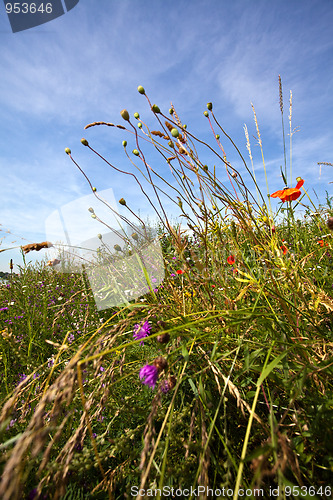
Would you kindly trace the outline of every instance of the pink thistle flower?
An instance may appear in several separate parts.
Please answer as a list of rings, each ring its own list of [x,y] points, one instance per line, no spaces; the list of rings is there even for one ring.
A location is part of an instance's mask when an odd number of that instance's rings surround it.
[[[143,384],[147,385],[153,389],[154,389],[157,381],[158,375],[158,369],[153,365],[146,365],[140,370],[139,377]]]
[[[134,331],[133,336],[135,340],[144,339],[142,338],[148,337],[151,332],[151,326],[150,326],[148,321],[144,321],[143,325],[136,324],[134,327]],[[142,340],[140,343],[141,346],[145,344],[144,343]]]

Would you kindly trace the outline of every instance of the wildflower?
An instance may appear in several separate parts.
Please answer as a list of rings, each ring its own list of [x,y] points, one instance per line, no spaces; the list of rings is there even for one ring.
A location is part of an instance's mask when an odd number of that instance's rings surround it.
[[[281,248],[283,251],[283,255],[285,255],[288,251],[287,247],[284,245],[282,245]]]
[[[325,246],[324,245],[324,241],[322,240],[320,240],[316,243],[320,244],[321,247]]]
[[[0,307],[0,312],[6,310],[8,310],[8,307],[2,307],[1,309]]]
[[[155,388],[156,383],[158,376],[158,369],[153,365],[146,365],[142,368],[141,368],[139,376],[141,381],[146,385],[147,385],[153,389]]]
[[[275,198],[279,197],[282,202],[289,201],[293,201],[297,199],[301,194],[300,187],[302,187],[304,183],[304,179],[300,179],[297,184],[295,188],[286,188],[282,190],[277,191],[271,195],[271,197]]]
[[[70,333],[67,338],[68,343],[71,344],[74,340],[75,338],[73,333]]]
[[[230,255],[227,259],[228,264],[233,265],[235,263],[235,259],[234,256]]]
[[[164,379],[161,383],[160,386],[160,390],[164,393],[166,394],[168,392],[176,385],[176,378],[173,376],[169,376],[168,379]]]
[[[182,270],[177,270],[176,273],[179,274],[183,274],[186,272]]]
[[[148,337],[151,332],[151,326],[150,326],[148,321],[144,321],[143,325],[136,324],[134,327],[134,331],[133,336],[135,340],[144,339],[142,338]],[[144,342],[142,341],[141,340],[140,345],[144,345]]]
[[[160,390],[165,394],[170,390],[169,385],[167,380],[163,380],[160,385]]]

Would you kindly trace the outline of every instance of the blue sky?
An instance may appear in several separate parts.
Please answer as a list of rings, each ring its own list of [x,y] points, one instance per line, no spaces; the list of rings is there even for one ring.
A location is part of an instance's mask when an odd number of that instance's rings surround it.
[[[157,103],[166,115],[171,101],[188,129],[202,140],[212,140],[208,121],[203,115],[208,101],[213,102],[215,114],[248,160],[243,125],[247,125],[250,135],[256,178],[264,194],[266,187],[260,151],[253,137],[256,133],[251,103],[255,106],[262,138],[270,192],[283,188],[279,167],[284,161],[278,86],[278,74],[283,79],[285,132],[288,133],[289,89],[293,94],[292,126],[300,130],[293,135],[293,179],[290,185],[295,186],[297,176],[304,177],[307,191],[317,205],[314,189],[321,203],[325,203],[325,190],[331,195],[332,166],[318,167],[317,162],[333,162],[333,39],[332,35],[333,7],[331,0],[278,0],[249,2],[244,0],[229,2],[218,0],[165,2],[153,0],[137,1],[81,0],[77,6],[61,17],[33,29],[12,34],[3,3],[0,4],[1,77],[0,84],[1,115],[0,154],[1,189],[0,216],[2,243],[0,249],[46,240],[45,223],[54,211],[91,193],[87,182],[63,150],[70,146],[74,158],[99,190],[111,189],[116,201],[124,197],[135,213],[153,217],[153,212],[137,186],[122,175],[112,170],[80,143],[82,137],[117,167],[132,171],[121,144],[125,138],[129,143],[129,152],[135,146],[132,137],[115,128],[97,127],[84,131],[84,126],[94,120],[124,124],[119,113],[124,107],[132,114],[137,111],[151,125],[153,119],[145,98],[137,92],[137,85],[143,85],[152,102]],[[0,253],[0,270],[7,271],[10,258],[23,265],[18,249]],[[172,180],[167,165],[146,150],[147,158],[168,181]],[[223,141],[228,158],[242,166],[227,142]],[[43,257],[42,251],[27,254],[27,261]],[[177,215],[173,203],[166,202],[167,213]]]

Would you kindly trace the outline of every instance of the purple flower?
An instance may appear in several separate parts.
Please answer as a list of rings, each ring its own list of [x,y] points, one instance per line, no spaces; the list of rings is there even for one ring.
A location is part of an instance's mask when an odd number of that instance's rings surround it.
[[[70,333],[67,338],[68,343],[71,344],[74,340],[75,339],[74,334]]]
[[[153,389],[155,388],[156,383],[158,376],[158,372],[157,368],[153,365],[145,365],[140,371],[139,377],[143,384],[147,385]]]
[[[0,312],[6,310],[8,310],[8,307],[2,307],[4,308],[0,308]]]
[[[136,324],[134,327],[134,331],[133,336],[135,340],[144,339],[142,338],[148,337],[151,331],[151,327],[148,322],[149,321],[145,321],[143,324],[143,325]],[[144,345],[144,341],[140,342],[140,345]]]
[[[162,391],[165,395],[170,389],[170,388],[169,384],[167,380],[163,380],[160,385],[161,392]]]

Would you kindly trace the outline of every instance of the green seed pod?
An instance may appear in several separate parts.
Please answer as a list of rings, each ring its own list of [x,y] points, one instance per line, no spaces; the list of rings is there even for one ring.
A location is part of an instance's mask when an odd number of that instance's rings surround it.
[[[212,110],[212,106],[213,107],[211,102],[207,103],[207,106],[208,110]]]
[[[138,112],[135,112],[134,115],[134,116],[137,120],[140,116]]]
[[[94,209],[91,207],[87,209],[89,210],[88,211],[92,213],[94,213]]]
[[[124,198],[121,198],[119,201],[120,204],[124,206],[126,206],[126,202]]]
[[[176,128],[172,128],[171,133],[172,136],[176,138],[179,137],[179,132]]]
[[[187,125],[185,124],[183,125],[183,129],[187,130],[185,129],[187,129]]]
[[[120,113],[122,117],[125,121],[129,121],[129,114],[127,110],[125,109],[123,109]]]
[[[122,141],[123,148],[124,147],[128,146],[127,145],[127,141],[126,140]]]
[[[132,151],[134,155],[139,156],[139,151],[136,149],[135,149]]]
[[[168,144],[170,148],[174,148],[174,145],[172,141],[169,141]]]
[[[145,91],[143,87],[142,86],[138,86],[137,90],[138,90],[139,93],[143,95],[144,93],[145,95]]]
[[[95,214],[93,214],[90,216],[94,219],[96,219],[97,218]]]
[[[220,139],[220,135],[218,134],[215,136],[218,141]]]
[[[114,244],[114,249],[117,251],[121,251],[121,247],[120,246],[116,244],[115,246]]]
[[[138,237],[137,233],[134,233],[131,235],[134,240],[137,241],[138,241]]]
[[[174,112],[174,111],[171,107],[169,110],[169,114],[171,114],[171,116]]]
[[[96,236],[101,240],[102,240],[102,235],[100,233]]]
[[[155,104],[153,104],[152,108],[151,108],[154,113],[160,113],[160,108]]]
[[[65,148],[65,150],[66,154],[70,155],[71,153],[71,152],[70,148]]]
[[[96,192],[98,190],[96,189],[98,188],[94,187],[92,188],[93,192]]]
[[[140,128],[142,128],[142,124],[140,121],[138,124],[138,128],[142,129]]]
[[[83,139],[82,137],[81,142],[84,146],[88,146],[89,145],[87,140],[84,138]]]
[[[204,111],[204,114],[203,112],[204,116],[208,117],[209,115],[208,111]]]

